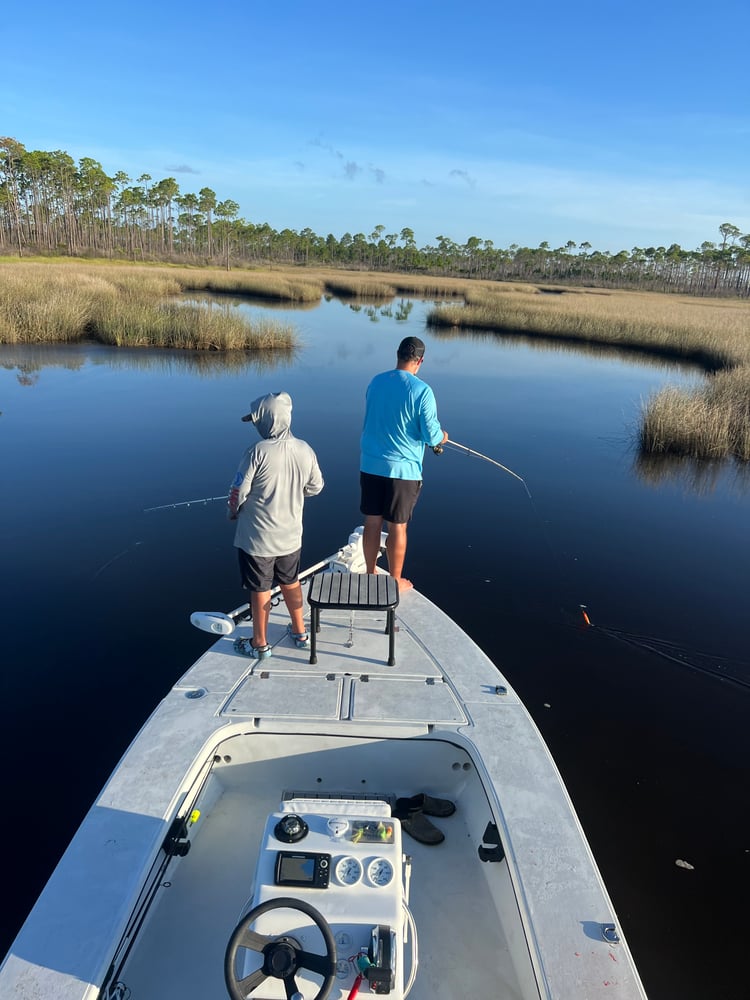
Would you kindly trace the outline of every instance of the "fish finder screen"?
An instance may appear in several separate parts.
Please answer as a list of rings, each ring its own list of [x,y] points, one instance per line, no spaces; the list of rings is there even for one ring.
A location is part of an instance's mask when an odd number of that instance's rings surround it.
[[[279,878],[284,881],[305,882],[312,882],[314,878],[315,866],[315,858],[308,856],[298,856],[282,855],[279,867]]]
[[[275,871],[275,884],[280,885],[289,885],[316,888],[327,888],[329,884],[331,855],[327,854],[319,854],[311,852],[278,852]]]

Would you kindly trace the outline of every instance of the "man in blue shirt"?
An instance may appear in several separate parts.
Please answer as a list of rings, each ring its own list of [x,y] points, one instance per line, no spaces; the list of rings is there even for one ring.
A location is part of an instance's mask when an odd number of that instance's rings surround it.
[[[365,418],[361,439],[360,477],[361,491],[361,511],[365,518],[363,544],[367,573],[374,573],[379,550],[383,521],[389,522],[386,549],[390,574],[397,580],[400,592],[409,589],[414,585],[402,576],[407,544],[407,526],[422,487],[422,464],[425,446],[434,447],[448,440],[448,434],[440,427],[433,390],[417,376],[424,360],[425,345],[418,337],[405,337],[398,348],[396,369],[375,375],[367,389]]]

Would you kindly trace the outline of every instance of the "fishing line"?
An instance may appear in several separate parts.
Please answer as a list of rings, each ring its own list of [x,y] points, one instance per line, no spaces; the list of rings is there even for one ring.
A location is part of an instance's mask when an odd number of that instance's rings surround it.
[[[750,679],[736,675],[744,669],[750,676],[750,664],[742,661],[696,650],[692,650],[677,643],[647,635],[641,635],[606,626],[595,625],[590,619],[585,605],[581,605],[582,614],[587,627],[611,638],[633,646],[700,673],[737,685],[750,690]],[[696,658],[700,658],[703,662],[697,662]]]
[[[436,455],[442,455],[445,445],[451,446],[451,450],[485,461],[507,473],[520,482],[523,486],[535,515],[540,523],[542,534],[552,557],[553,561],[557,563],[561,578],[565,575],[560,556],[551,542],[547,530],[547,526],[538,509],[526,482],[520,475],[501,463],[463,444],[448,439],[442,444],[436,445],[432,449]]]
[[[136,541],[110,559],[95,572],[92,579],[96,579],[115,562],[129,553],[134,548],[141,545],[142,541]]]
[[[750,680],[736,674],[744,669],[750,674],[750,665],[741,661],[688,649],[678,644],[652,636],[645,636],[610,627],[596,625],[592,622],[585,604],[578,605],[584,627],[598,632],[613,640],[620,641],[705,675],[749,689]],[[538,510],[525,480],[515,472],[499,462],[467,446],[448,439],[444,444],[471,457],[479,458],[501,469],[522,483],[536,515],[540,522],[545,540],[563,578],[568,577],[559,554],[549,539],[545,522]],[[437,456],[443,453],[443,445],[437,445],[432,449]],[[737,672],[727,672],[733,666]],[[563,588],[570,589],[570,583]]]

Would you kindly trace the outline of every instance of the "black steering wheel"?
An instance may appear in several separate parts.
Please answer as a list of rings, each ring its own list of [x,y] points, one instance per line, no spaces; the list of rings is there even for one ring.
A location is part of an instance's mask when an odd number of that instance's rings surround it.
[[[298,992],[295,976],[299,969],[305,969],[324,979],[318,993],[310,1000],[326,1000],[334,984],[336,968],[336,956],[335,943],[331,929],[324,917],[310,904],[294,898],[281,897],[267,901],[255,907],[241,919],[230,938],[225,955],[224,969],[226,986],[232,1000],[246,1000],[269,977],[283,980],[286,996],[289,1000]],[[279,908],[286,908],[299,911],[307,915],[318,927],[323,937],[326,950],[324,955],[312,954],[303,950],[299,942],[287,935],[269,936],[258,933],[250,929],[255,920],[266,912]],[[237,977],[235,966],[240,948],[263,954],[263,964],[260,968],[241,979]]]

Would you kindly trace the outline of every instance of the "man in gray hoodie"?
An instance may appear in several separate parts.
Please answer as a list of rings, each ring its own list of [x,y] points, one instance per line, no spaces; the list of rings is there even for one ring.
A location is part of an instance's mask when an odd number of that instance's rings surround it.
[[[245,451],[230,490],[228,504],[228,519],[237,521],[234,542],[238,552],[243,587],[251,591],[253,637],[235,640],[235,649],[258,660],[273,655],[267,639],[271,592],[275,584],[279,585],[291,618],[291,636],[297,648],[309,648],[309,639],[304,626],[303,601],[299,575],[304,498],[318,494],[323,488],[324,482],[315,453],[306,442],[294,437],[291,432],[292,399],[286,392],[268,394],[253,401],[250,412],[241,419],[254,424],[262,439]]]

